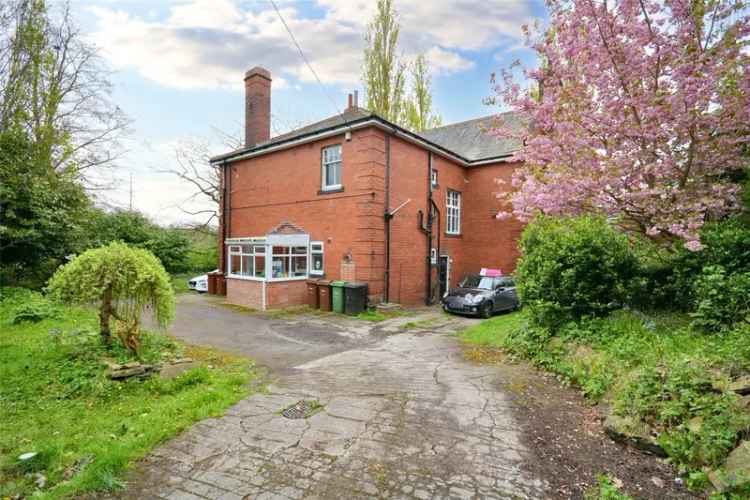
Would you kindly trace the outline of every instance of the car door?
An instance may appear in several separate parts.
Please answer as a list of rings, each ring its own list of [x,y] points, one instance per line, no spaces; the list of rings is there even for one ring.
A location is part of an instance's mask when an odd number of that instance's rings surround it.
[[[503,289],[502,285],[501,278],[495,278],[493,281],[493,288],[492,297],[493,307],[493,311],[497,312],[503,309],[502,296],[503,292],[502,289]]]
[[[507,310],[515,307],[515,283],[511,278],[505,277],[497,278],[495,286],[495,310]]]

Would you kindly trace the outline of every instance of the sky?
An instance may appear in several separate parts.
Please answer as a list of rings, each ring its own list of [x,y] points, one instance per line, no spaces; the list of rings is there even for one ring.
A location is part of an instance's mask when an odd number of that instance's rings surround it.
[[[174,148],[191,140],[207,141],[215,154],[227,151],[214,130],[241,136],[244,117],[243,74],[250,67],[263,66],[272,72],[272,136],[343,111],[348,93],[360,90],[360,103],[364,102],[360,80],[365,28],[375,10],[375,0],[276,0],[276,5],[321,81],[322,86],[307,67],[269,0],[72,0],[73,12],[86,38],[96,45],[112,71],[113,100],[133,122],[124,144],[126,152],[115,170],[114,189],[98,194],[100,201],[110,206],[129,207],[132,178],[133,206],[162,225],[203,222],[205,216],[191,216],[186,213],[208,207],[192,196],[193,188],[173,175],[162,172],[174,164]],[[490,76],[519,59],[526,67],[535,65],[533,53],[525,46],[522,25],[545,20],[544,0],[394,0],[401,26],[400,47],[405,60],[425,52],[433,70],[433,102],[445,125],[501,111],[482,102],[492,94]]]

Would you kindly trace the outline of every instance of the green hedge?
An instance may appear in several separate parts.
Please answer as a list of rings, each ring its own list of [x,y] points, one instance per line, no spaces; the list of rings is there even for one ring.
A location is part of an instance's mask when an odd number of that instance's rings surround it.
[[[526,227],[521,240],[522,257],[518,263],[517,274],[519,294],[524,305],[530,308],[534,322],[538,325],[556,327],[570,320],[577,320],[586,316],[601,316],[626,304],[638,271],[637,261],[626,237],[617,231],[603,219],[594,217],[556,218],[540,217]]]

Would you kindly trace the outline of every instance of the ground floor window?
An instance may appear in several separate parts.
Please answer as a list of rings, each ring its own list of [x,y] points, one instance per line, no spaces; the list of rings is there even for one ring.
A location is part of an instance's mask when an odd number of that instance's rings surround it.
[[[308,271],[307,267],[308,253],[307,247],[303,246],[273,246],[271,266],[271,279],[279,279],[299,277],[306,277]]]
[[[296,235],[274,235],[273,240],[269,241],[269,237],[258,237],[236,238],[226,240],[227,248],[227,276],[237,278],[267,280],[283,280],[304,279],[311,275],[323,276],[324,272],[324,243],[320,241],[310,242],[307,236],[301,238]]]
[[[261,278],[265,277],[265,246],[259,245],[242,244],[240,245],[230,245],[228,252],[229,256],[228,263],[228,273],[230,276],[251,277]]]
[[[323,249],[324,245],[322,242],[311,242],[310,247],[310,252],[311,264],[309,273],[312,275],[324,275],[324,253]]]

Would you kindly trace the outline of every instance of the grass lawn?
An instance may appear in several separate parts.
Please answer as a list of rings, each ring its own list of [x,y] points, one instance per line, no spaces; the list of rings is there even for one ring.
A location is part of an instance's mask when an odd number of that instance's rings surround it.
[[[660,313],[649,314],[624,310],[615,312],[606,318],[585,320],[566,325],[553,335],[547,329],[531,326],[525,311],[501,315],[468,328],[460,334],[466,343],[499,348],[514,357],[526,359],[576,385],[592,404],[603,403],[611,408],[612,414],[646,426],[650,434],[694,489],[707,488],[712,473],[720,475],[727,455],[747,436],[750,429],[750,397],[742,397],[730,390],[730,383],[750,373],[750,328],[746,327],[714,335],[692,331],[687,315]],[[750,489],[740,489],[736,494],[750,493]]]
[[[199,366],[171,380],[163,380],[157,377],[116,382],[105,377],[104,357],[119,362],[132,360],[126,351],[116,345],[106,348],[100,344],[96,330],[97,319],[90,310],[53,306],[29,291],[3,289],[3,299],[0,303],[0,405],[3,409],[0,437],[0,497],[73,498],[90,491],[118,489],[122,486],[122,478],[129,464],[142,457],[157,445],[202,419],[219,415],[251,391],[249,382],[258,376],[251,361],[195,346],[184,345],[157,333],[144,333],[141,355],[143,362],[154,362],[175,357],[188,356],[199,362]],[[13,322],[20,310],[37,321]],[[23,462],[17,457],[26,453],[37,453],[32,459]]]

